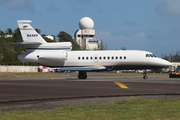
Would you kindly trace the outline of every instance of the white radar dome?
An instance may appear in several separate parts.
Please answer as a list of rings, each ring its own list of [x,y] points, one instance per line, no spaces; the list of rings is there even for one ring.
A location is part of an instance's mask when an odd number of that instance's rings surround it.
[[[92,19],[88,17],[84,17],[80,20],[79,24],[79,28],[82,29],[93,29],[94,25],[94,23]]]

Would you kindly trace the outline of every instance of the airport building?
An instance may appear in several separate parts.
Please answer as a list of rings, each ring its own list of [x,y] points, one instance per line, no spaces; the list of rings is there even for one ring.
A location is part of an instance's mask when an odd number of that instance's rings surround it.
[[[85,17],[81,19],[79,23],[79,28],[81,28],[77,30],[74,34],[74,38],[75,42],[77,42],[83,50],[84,49],[92,50],[94,49],[98,49],[98,42],[99,42],[97,38],[95,36],[95,30],[93,29],[94,27],[94,23],[92,19],[88,17]]]
[[[46,35],[48,36],[44,36],[51,40],[54,40],[54,37],[50,35]]]

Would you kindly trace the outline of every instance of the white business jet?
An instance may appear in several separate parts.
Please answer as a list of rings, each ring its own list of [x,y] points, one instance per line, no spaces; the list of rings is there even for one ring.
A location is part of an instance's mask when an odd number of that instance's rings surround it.
[[[18,55],[18,59],[24,61],[35,63],[45,66],[52,67],[60,68],[61,71],[79,71],[78,79],[84,79],[88,78],[86,72],[91,71],[97,71],[120,70],[133,70],[144,69],[146,74],[142,77],[145,79],[147,78],[146,71],[146,69],[154,69],[168,67],[172,65],[171,63],[167,61],[157,57],[152,53],[151,52],[136,50],[116,50],[82,51],[71,51],[72,47],[72,46],[71,42],[48,43],[33,29],[29,23],[32,21],[28,20],[19,20],[18,23],[21,34],[24,42],[16,43],[11,43],[14,44],[24,46],[26,47],[27,53],[22,54]]]

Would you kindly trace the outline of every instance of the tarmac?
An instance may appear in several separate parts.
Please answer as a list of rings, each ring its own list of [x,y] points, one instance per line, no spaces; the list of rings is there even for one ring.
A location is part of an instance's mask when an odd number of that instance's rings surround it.
[[[130,75],[113,73],[88,73],[88,78],[84,80],[77,79],[77,73],[64,73],[70,76],[54,77],[39,77],[35,78],[35,77],[31,78],[25,77],[27,78],[16,78],[0,79],[0,105],[6,104],[8,103],[15,104],[19,102],[37,102],[41,103],[46,101],[50,102],[56,100],[56,101],[63,100],[71,100],[84,99],[88,98],[89,99],[102,98],[119,97],[142,96],[173,96],[177,96],[179,99],[180,93],[180,78],[168,78],[167,75],[165,78],[150,74],[149,79],[144,80],[141,76],[134,74]]]

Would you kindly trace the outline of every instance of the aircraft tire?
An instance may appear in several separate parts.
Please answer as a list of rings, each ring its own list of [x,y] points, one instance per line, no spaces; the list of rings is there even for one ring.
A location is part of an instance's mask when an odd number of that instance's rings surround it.
[[[79,79],[87,79],[87,75],[83,75],[85,76],[78,76]]]
[[[148,78],[145,74],[145,76],[143,76],[143,79],[147,79]]]
[[[78,77],[80,79],[86,79],[87,77],[87,76],[86,72],[81,72],[80,70]]]

